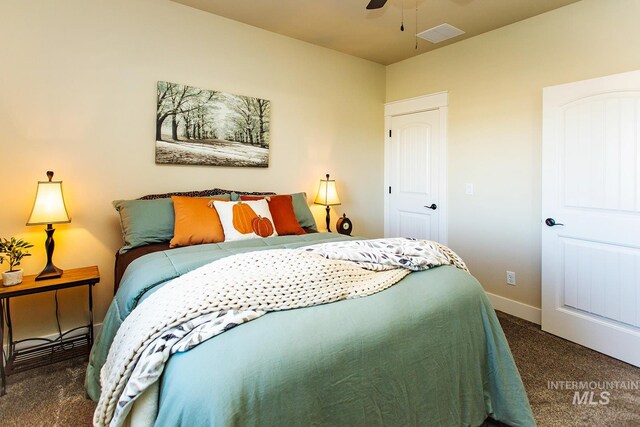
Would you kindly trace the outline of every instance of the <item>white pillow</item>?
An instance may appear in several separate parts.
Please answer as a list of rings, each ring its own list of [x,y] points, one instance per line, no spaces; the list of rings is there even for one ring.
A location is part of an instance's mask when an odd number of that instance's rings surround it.
[[[225,241],[230,241],[251,239],[265,237],[277,236],[273,220],[269,209],[268,202],[264,199],[253,201],[240,201],[236,202],[218,201],[213,201],[214,206],[218,213],[224,231]],[[259,216],[264,218],[262,226],[268,220],[273,231],[270,235],[260,236],[254,231],[251,225],[251,219]],[[234,213],[237,215],[236,223],[234,226]],[[236,205],[243,204],[247,206],[241,207]],[[235,226],[239,225],[239,229]]]

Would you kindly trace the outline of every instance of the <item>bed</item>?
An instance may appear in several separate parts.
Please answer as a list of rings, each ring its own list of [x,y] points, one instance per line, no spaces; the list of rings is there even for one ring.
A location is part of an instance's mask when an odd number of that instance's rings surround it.
[[[411,273],[394,286],[370,296],[299,309],[273,312],[229,330],[183,353],[177,353],[170,358],[159,383],[158,408],[146,422],[157,426],[270,425],[393,425],[476,426],[495,420],[513,426],[535,425],[522,383],[496,315],[481,286],[471,275],[453,266],[442,266],[428,270]],[[280,248],[296,248],[322,242],[346,240],[350,237],[329,233],[316,233],[166,249],[162,247],[129,262],[91,353],[85,384],[89,396],[96,401],[100,395],[99,371],[105,362],[111,344],[121,324],[139,304],[175,278],[211,262],[234,254]]]

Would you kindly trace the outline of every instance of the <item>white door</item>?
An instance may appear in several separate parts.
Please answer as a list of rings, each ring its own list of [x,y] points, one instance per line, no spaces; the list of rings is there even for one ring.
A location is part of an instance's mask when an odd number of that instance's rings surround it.
[[[640,71],[556,86],[544,89],[543,114],[542,282],[542,329],[640,367]]]
[[[440,114],[438,109],[416,113],[391,117],[391,131],[390,146],[387,152],[389,156],[388,165],[388,201],[389,229],[387,235],[390,237],[399,236],[439,241],[438,179],[440,130]]]

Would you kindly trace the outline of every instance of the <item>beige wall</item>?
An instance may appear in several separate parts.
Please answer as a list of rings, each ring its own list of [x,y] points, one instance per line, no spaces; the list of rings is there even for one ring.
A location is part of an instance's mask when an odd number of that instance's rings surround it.
[[[487,291],[540,308],[540,222],[544,215],[541,211],[541,165],[542,87],[622,72],[640,68],[640,2],[636,0],[584,0],[568,6],[387,67],[387,102],[445,90],[449,90],[449,243],[467,262]],[[518,284],[515,288],[505,284],[505,270],[516,271]],[[465,183],[474,183],[475,196],[464,195]]]
[[[113,254],[120,244],[117,217],[109,202],[117,198],[131,198],[152,192],[223,187],[251,190],[300,191],[315,193],[319,179],[328,171],[336,178],[343,204],[338,210],[350,213],[357,235],[380,236],[382,228],[383,103],[385,98],[385,67],[280,36],[163,0],[63,1],[27,0],[0,3],[0,16],[7,17],[0,28],[0,95],[0,156],[3,166],[0,236],[18,235],[35,243],[34,256],[24,261],[26,273],[36,273],[44,266],[42,227],[24,227],[38,181],[49,168],[63,181],[72,224],[57,226],[55,263],[64,268],[98,263],[104,280],[96,290],[96,321],[100,321],[111,299]],[[640,3],[636,0],[585,0],[567,7],[386,67],[386,101],[392,101],[445,90],[449,91],[449,155],[450,245],[460,253],[488,291],[535,306],[540,305],[541,89],[546,86],[640,68],[640,25]],[[272,100],[272,143],[269,169],[249,169],[188,166],[158,166],[154,164],[155,81],[164,80],[265,98]],[[16,299],[12,305],[18,336],[54,332],[52,294]],[[61,291],[63,328],[73,326],[84,313],[84,291]],[[517,271],[518,284],[514,289],[503,283],[506,269]],[[464,196],[464,183],[474,183],[476,195]],[[322,225],[323,208],[315,205],[314,212]]]
[[[46,179],[45,172],[51,168],[62,181],[73,223],[57,226],[55,262],[62,268],[99,264],[103,280],[96,289],[96,321],[101,321],[112,296],[113,254],[120,245],[119,224],[110,201],[119,198],[134,198],[147,193],[219,187],[245,190],[306,191],[314,197],[319,181],[327,171],[335,177],[343,203],[338,212],[348,212],[359,235],[379,236],[382,229],[382,136],[385,67],[204,13],[166,0],[59,1],[25,0],[1,2],[0,51],[0,154],[3,183],[0,214],[0,236],[20,235],[35,243],[34,256],[22,263],[26,273],[37,273],[44,265],[44,227],[25,227],[38,179]],[[272,144],[268,169],[154,165],[154,125],[156,86],[158,79],[264,98],[272,101]],[[52,293],[15,299],[12,306],[17,334],[21,336],[54,332]],[[60,293],[63,327],[71,327],[85,313],[85,291],[65,290]],[[323,207],[315,206],[314,210],[323,225]]]

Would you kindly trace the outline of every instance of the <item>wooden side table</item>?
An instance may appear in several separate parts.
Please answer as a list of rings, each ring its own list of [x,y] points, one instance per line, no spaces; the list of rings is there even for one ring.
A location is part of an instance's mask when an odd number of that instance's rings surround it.
[[[65,270],[62,277],[43,281],[35,281],[36,275],[25,276],[22,283],[18,285],[7,287],[0,285],[0,372],[1,379],[0,396],[6,395],[6,376],[29,369],[53,363],[89,353],[93,343],[93,310],[92,287],[100,281],[99,271],[97,266]],[[74,328],[63,333],[57,338],[52,340],[43,338],[29,338],[13,342],[13,334],[10,310],[10,299],[14,297],[58,290],[79,286],[88,286],[89,324]],[[5,355],[4,341],[5,331],[5,317],[8,340],[8,354]],[[30,345],[21,345],[19,349],[15,346],[29,341],[35,341]],[[82,329],[88,329],[82,334],[73,333]]]

